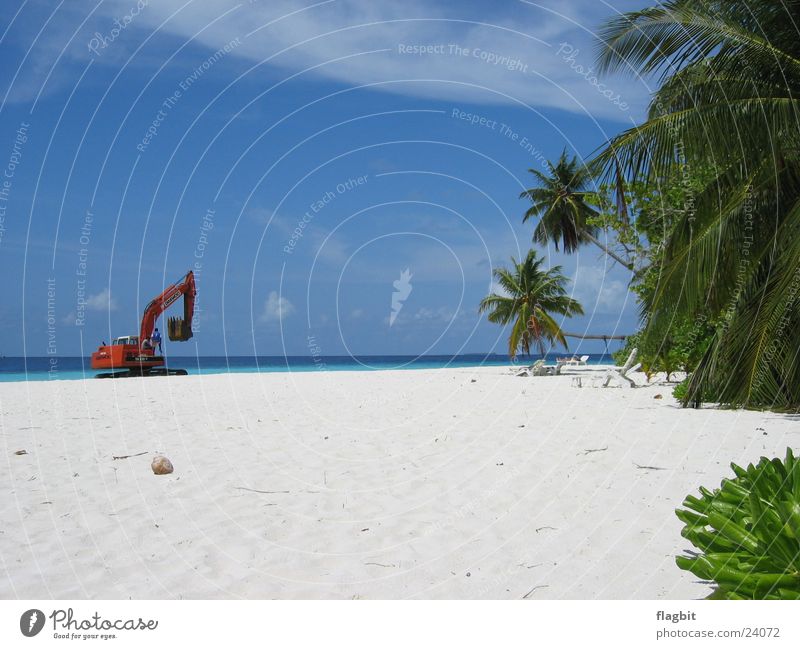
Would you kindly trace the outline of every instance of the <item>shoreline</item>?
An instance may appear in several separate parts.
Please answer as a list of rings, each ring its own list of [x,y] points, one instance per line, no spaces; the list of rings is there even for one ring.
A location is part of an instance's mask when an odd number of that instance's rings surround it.
[[[317,362],[314,356],[257,357],[272,360],[274,365],[265,360],[263,365],[236,365],[236,359],[252,360],[250,356],[226,357],[234,362],[230,365],[210,365],[198,368],[198,356],[175,357],[167,366],[173,368],[189,365],[188,373],[192,376],[208,376],[220,374],[256,374],[327,372],[369,372],[446,369],[451,368],[489,368],[506,367],[511,371],[528,367],[539,358],[526,359],[515,363],[505,358],[494,358],[480,354],[465,354],[458,356],[435,355],[429,356],[367,356],[353,357],[343,356],[321,357],[322,362]],[[83,368],[60,369],[56,362],[54,372],[47,369],[35,369],[28,372],[0,372],[0,386],[6,383],[68,381],[94,379],[100,370],[91,370],[89,357],[58,357],[75,365],[80,360],[83,364]],[[608,360],[608,364],[590,363],[582,368],[613,368],[613,362],[608,355],[594,354],[593,356]],[[391,361],[382,359],[405,359],[404,364],[390,365]],[[225,356],[199,357],[216,362]],[[42,362],[48,361],[49,357],[30,357],[34,360]],[[555,364],[554,358],[547,358],[547,364]],[[376,365],[370,366],[367,361],[374,358]],[[6,357],[17,361],[25,357]],[[478,361],[473,357],[485,357]],[[285,363],[277,362],[289,358]]]

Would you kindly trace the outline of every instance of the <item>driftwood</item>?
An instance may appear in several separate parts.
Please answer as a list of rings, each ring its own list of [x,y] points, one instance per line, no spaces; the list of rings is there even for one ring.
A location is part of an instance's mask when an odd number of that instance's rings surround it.
[[[148,451],[146,451],[139,453],[130,455],[116,456],[112,456],[112,460],[117,460],[126,459],[139,456],[144,455],[148,453]]]
[[[661,467],[642,465],[640,465],[634,462],[634,464],[638,469],[651,470],[667,470],[667,468]]]
[[[257,493],[266,494],[287,494],[291,492],[287,491],[270,491],[260,490],[244,487],[235,487],[235,489],[248,491]]]
[[[582,453],[578,453],[578,455],[587,455],[591,453],[600,452],[608,450],[608,446],[605,446],[607,447],[592,449],[585,449]]]
[[[523,595],[522,599],[526,599],[536,591],[536,590],[549,587],[548,585],[540,585],[534,587],[530,590],[524,595]]]

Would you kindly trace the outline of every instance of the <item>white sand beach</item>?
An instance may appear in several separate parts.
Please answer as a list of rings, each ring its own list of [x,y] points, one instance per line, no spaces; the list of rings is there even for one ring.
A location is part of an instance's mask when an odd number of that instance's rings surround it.
[[[456,598],[601,599],[701,598],[711,589],[676,567],[673,556],[688,548],[673,510],[700,485],[714,487],[729,473],[729,461],[745,463],[798,446],[800,425],[788,415],[759,412],[679,409],[665,384],[633,389],[593,388],[585,373],[582,388],[574,387],[570,376],[517,378],[502,368],[403,371],[274,373],[0,384],[0,494],[0,598]],[[155,453],[167,455],[176,471],[156,477],[149,466]]]

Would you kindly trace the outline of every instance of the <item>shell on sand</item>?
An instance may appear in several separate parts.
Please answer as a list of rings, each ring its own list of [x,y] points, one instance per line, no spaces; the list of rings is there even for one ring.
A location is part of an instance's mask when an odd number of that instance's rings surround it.
[[[151,466],[154,474],[159,475],[169,474],[173,472],[173,466],[171,462],[168,458],[159,455],[154,457],[152,461]]]

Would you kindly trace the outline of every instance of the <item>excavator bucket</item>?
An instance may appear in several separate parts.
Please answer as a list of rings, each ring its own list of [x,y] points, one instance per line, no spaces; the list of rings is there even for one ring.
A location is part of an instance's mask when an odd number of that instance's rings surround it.
[[[170,317],[167,322],[168,326],[168,336],[171,341],[184,341],[188,340],[192,337],[193,333],[190,325],[187,324],[183,318],[175,317]]]

